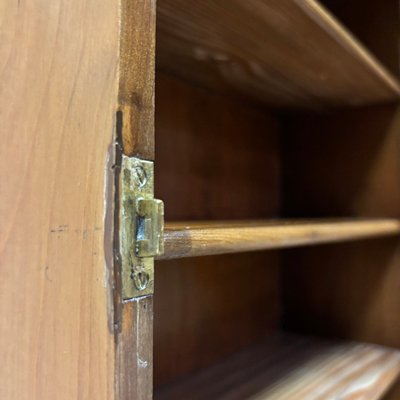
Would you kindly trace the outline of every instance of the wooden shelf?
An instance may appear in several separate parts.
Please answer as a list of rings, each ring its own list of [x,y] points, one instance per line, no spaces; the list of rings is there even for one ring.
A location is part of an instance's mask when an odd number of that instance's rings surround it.
[[[289,335],[276,335],[265,342],[240,352],[209,368],[155,390],[155,400],[185,399],[198,400],[241,400],[245,399],[260,400],[298,400],[302,399],[317,400],[338,398],[343,399],[361,399],[368,400],[379,399],[393,384],[400,372],[400,351],[375,345],[353,342],[331,342]]]
[[[249,221],[189,222],[167,223],[164,231],[165,245],[165,252],[159,259],[169,259],[239,252],[317,244],[322,243],[344,241],[373,237],[395,235],[400,233],[400,220],[394,219],[370,219],[362,220],[358,219],[338,220],[333,220],[263,221]]]
[[[349,105],[357,105],[394,100],[399,97],[400,87],[398,82],[331,14],[315,1],[279,0],[222,0],[217,2],[208,0],[158,0],[157,5],[157,68],[210,88],[227,93],[240,93],[273,105],[315,108]]]

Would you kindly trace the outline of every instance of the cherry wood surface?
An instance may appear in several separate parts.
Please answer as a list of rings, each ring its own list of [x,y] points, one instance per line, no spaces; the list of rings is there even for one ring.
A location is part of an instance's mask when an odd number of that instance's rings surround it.
[[[0,165],[0,398],[6,400],[54,400],[89,399],[106,400],[115,399],[115,351],[113,326],[112,277],[112,246],[104,219],[107,194],[111,189],[106,185],[108,150],[113,140],[114,120],[117,95],[118,41],[118,3],[101,0],[75,1],[44,0],[35,2],[17,1],[2,1],[0,7],[0,82],[0,128],[1,132]]]

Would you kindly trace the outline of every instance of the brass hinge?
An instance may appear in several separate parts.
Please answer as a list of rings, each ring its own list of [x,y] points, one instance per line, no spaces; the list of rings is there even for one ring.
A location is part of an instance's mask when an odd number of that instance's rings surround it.
[[[164,206],[161,200],[154,199],[153,195],[154,187],[154,175],[153,162],[132,157],[122,156],[120,179],[119,236],[121,264],[122,292],[122,300],[127,300],[140,296],[148,295],[154,293],[154,257],[163,253]]]

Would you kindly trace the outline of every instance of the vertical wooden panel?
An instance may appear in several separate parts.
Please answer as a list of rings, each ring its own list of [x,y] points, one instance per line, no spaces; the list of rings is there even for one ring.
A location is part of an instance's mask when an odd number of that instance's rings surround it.
[[[118,366],[116,371],[117,375],[117,398],[122,400],[135,399],[152,399],[153,387],[153,351],[152,347],[153,331],[153,300],[152,295],[127,302],[123,304],[121,319],[121,330],[118,336],[117,357]]]
[[[154,160],[154,75],[155,53],[155,0],[121,0],[121,29],[118,107],[120,120],[118,126],[120,143],[123,154],[149,160]],[[116,378],[117,399],[122,400],[148,400],[152,398],[153,388],[152,370],[153,366],[153,296],[142,297],[131,301],[123,302],[118,291],[121,283],[117,282],[117,292],[115,298],[116,315],[115,316],[117,353]],[[118,263],[116,263],[116,276],[118,281]]]
[[[0,158],[0,316],[0,357],[2,365],[0,376],[0,399],[59,400],[84,399],[109,400],[114,398],[114,336],[112,330],[112,303],[108,283],[110,272],[106,266],[104,250],[104,228],[105,173],[108,147],[112,140],[117,91],[118,31],[118,3],[107,0],[66,1],[62,0],[14,1],[1,1],[0,76],[1,83],[0,100],[1,135]]]
[[[150,160],[154,160],[154,79],[155,57],[155,19],[156,9],[155,0],[121,0],[121,28],[119,94],[119,108],[122,112],[123,123],[122,138],[123,150],[126,155],[139,157]]]

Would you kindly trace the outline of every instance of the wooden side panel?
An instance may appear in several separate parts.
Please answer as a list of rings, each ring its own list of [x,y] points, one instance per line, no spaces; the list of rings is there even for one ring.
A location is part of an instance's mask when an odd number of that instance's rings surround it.
[[[279,191],[278,126],[276,120],[264,111],[228,100],[162,75],[158,75],[156,86],[156,195],[165,201],[167,220],[204,219],[266,218],[278,216]],[[268,332],[277,327],[279,310],[278,254],[274,252],[249,255],[221,256],[157,262],[156,267],[154,354],[154,377],[156,385],[167,382],[175,377],[205,366],[264,336]]]
[[[118,3],[106,0],[68,1],[61,0],[7,1],[0,4],[0,82],[0,125],[1,135],[0,158],[0,353],[1,364],[0,381],[0,399],[29,400],[114,399],[114,338],[112,323],[112,303],[108,282],[110,274],[104,255],[105,174],[108,147],[112,141],[117,92],[118,30]]]
[[[400,213],[400,150],[399,142],[400,124],[400,112],[394,107],[381,106],[327,116],[299,118],[292,121],[286,144],[286,211],[293,216],[314,216],[337,215],[398,217]],[[400,300],[400,249],[398,239],[384,239],[359,243],[325,246],[311,250],[301,249],[285,252],[284,288],[285,310],[285,326],[292,329],[346,337],[400,347],[400,325],[398,315]]]

